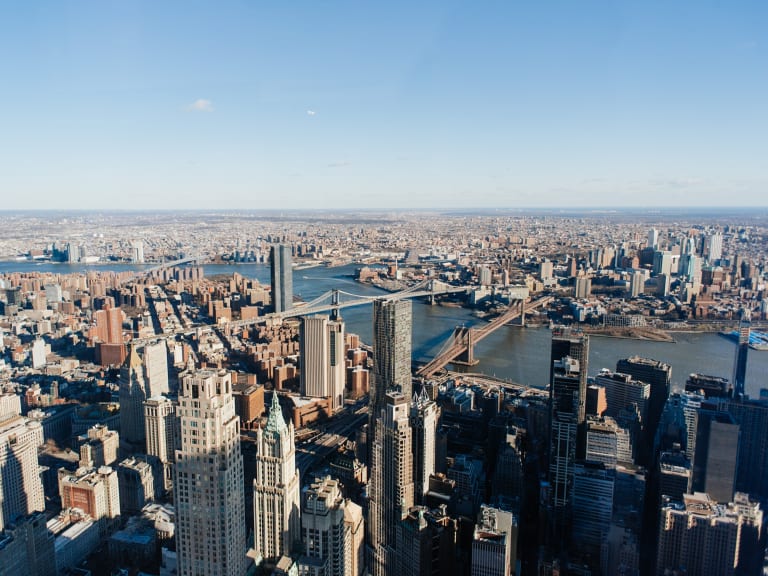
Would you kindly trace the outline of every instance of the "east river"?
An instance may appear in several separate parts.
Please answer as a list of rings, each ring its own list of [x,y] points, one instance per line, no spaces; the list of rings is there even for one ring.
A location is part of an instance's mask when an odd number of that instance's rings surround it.
[[[674,343],[600,337],[590,338],[589,374],[594,375],[602,368],[615,369],[617,360],[635,354],[669,363],[673,369],[673,386],[681,389],[689,373],[696,372],[731,378],[735,351],[735,344],[715,333],[673,333]],[[542,386],[547,383],[550,340],[549,328],[505,326],[485,338],[475,349],[475,357],[479,362],[474,371],[534,386]],[[413,358],[417,361],[429,361],[439,350],[457,325],[483,325],[485,321],[474,316],[469,309],[434,305],[415,300],[413,307]],[[383,296],[387,293],[372,286],[356,283],[353,278],[356,266],[350,265],[334,268],[318,267],[296,270],[293,278],[294,294],[308,302],[333,288],[364,296]],[[64,274],[88,271],[133,271],[147,267],[122,264],[79,265],[20,262],[0,262],[0,272],[50,272]],[[746,393],[757,398],[761,387],[768,387],[768,352],[749,350]],[[347,331],[357,333],[367,344],[372,341],[372,317],[370,305],[342,309],[342,315],[347,325]],[[236,265],[204,265],[206,276],[238,273],[269,285],[269,267],[262,264],[240,264]]]

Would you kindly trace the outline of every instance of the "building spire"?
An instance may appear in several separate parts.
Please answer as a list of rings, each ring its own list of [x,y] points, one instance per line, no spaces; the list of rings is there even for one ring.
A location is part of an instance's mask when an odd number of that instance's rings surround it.
[[[265,430],[266,431],[279,434],[287,433],[288,429],[282,414],[282,411],[280,407],[278,395],[276,390],[273,390],[272,401]]]

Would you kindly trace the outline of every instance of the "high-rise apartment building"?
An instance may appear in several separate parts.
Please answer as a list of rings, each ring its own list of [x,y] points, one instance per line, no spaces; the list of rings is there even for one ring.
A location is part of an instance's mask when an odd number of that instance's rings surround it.
[[[684,494],[682,502],[666,500],[660,511],[658,544],[655,574],[659,576],[682,570],[688,576],[702,576],[715,574],[723,576],[734,576],[739,565],[744,525],[762,522],[762,513],[756,513],[752,508],[743,511],[740,506],[730,506],[718,505],[706,493]]]
[[[43,432],[41,424],[35,421],[30,421],[20,416],[12,416],[0,423],[0,499],[0,532],[16,519],[38,511],[45,510],[44,492],[37,452],[39,446],[43,444]]]
[[[280,406],[277,393],[274,392],[266,425],[256,430],[256,470],[253,486],[254,518],[254,549],[253,554],[258,564],[263,560],[276,561],[282,556],[291,554],[294,550],[294,545],[300,538],[300,485],[299,473],[295,463],[294,427],[292,423],[286,424]]]
[[[283,312],[293,307],[293,282],[292,259],[292,249],[290,245],[278,244],[271,247],[271,294],[273,309],[276,312]]]
[[[240,576],[245,574],[247,566],[243,478],[243,461],[240,447],[239,420],[235,412],[230,373],[203,370],[186,376],[182,380],[177,412],[180,420],[181,448],[175,453],[176,473],[174,488],[174,503],[176,510],[176,547],[178,558],[178,575],[183,576]]]
[[[723,238],[722,233],[717,232],[707,235],[705,238],[703,246],[704,256],[711,265],[722,258],[722,254]]]
[[[131,345],[129,354],[120,370],[119,385],[120,415],[120,439],[128,452],[146,452],[146,438],[144,404],[147,399],[167,394],[169,390],[167,355],[167,346],[164,340],[152,343]]]
[[[337,410],[343,406],[346,371],[345,356],[345,341],[344,322],[340,320],[331,320],[326,316],[312,316],[302,318],[300,329],[300,387],[302,395],[313,397],[332,398],[332,409]]]
[[[371,387],[371,397],[370,408],[374,418],[378,418],[381,410],[385,404],[385,395],[392,390],[399,390],[409,401],[412,395],[411,366],[412,344],[412,305],[409,299],[393,300],[380,299],[375,301],[373,307],[373,351],[374,359]]]
[[[410,508],[414,503],[413,465],[412,458],[412,432],[409,421],[410,405],[409,398],[402,393],[392,391],[385,396],[385,403],[378,417],[374,420],[376,428],[372,447],[371,478],[369,486],[369,514],[367,548],[367,564],[369,572],[374,576],[382,576],[394,573],[396,563],[395,548],[397,523],[406,517]]]

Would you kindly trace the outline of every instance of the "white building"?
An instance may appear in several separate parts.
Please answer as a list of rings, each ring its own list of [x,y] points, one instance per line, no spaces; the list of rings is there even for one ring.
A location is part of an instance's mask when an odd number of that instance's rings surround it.
[[[300,538],[300,495],[299,472],[295,463],[294,427],[292,423],[286,424],[281,411],[277,394],[274,392],[266,426],[257,428],[256,459],[256,473],[253,485],[254,511],[254,546],[253,555],[257,563],[266,560],[274,561],[293,552],[293,544]]]
[[[436,472],[436,438],[440,412],[438,405],[427,396],[425,391],[422,387],[421,395],[414,394],[410,417],[413,433],[413,459],[414,469],[413,480],[417,497],[420,501],[426,495],[429,489],[429,477]]]
[[[302,318],[300,333],[300,375],[301,395],[311,397],[332,397],[332,407],[335,411],[343,406],[346,370],[345,359],[344,323],[339,320],[331,320],[326,316],[319,315]]]
[[[131,451],[146,452],[144,410],[144,403],[147,399],[168,393],[169,389],[168,379],[167,346],[163,340],[143,345],[131,345],[129,354],[120,370],[119,387],[120,411],[120,430],[121,440]]]
[[[240,448],[239,423],[235,410],[230,373],[204,370],[182,378],[178,410],[181,427],[181,449],[176,451],[176,481],[174,487],[174,500],[177,521],[176,534],[178,561],[178,571],[181,576],[242,576],[247,570],[245,517],[243,488],[243,461]]]
[[[163,396],[157,396],[149,399],[144,403],[146,448],[147,455],[158,457],[163,469],[163,486],[166,491],[172,490],[173,467],[177,436],[177,427],[176,408],[173,401]]]
[[[0,511],[0,532],[18,517],[45,510],[45,504],[41,472],[38,462],[37,449],[43,442],[43,430],[39,422],[28,420],[20,416],[12,416],[0,423],[0,496],[1,500]]]

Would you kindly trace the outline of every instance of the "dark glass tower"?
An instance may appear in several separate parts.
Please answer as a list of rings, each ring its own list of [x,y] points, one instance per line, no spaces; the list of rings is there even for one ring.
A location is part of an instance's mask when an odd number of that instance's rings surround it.
[[[750,335],[750,312],[746,309],[742,309],[740,315],[740,319],[738,331],[738,341],[734,365],[733,381],[734,391],[734,396],[740,398],[744,396],[745,392],[745,385]]]
[[[292,255],[291,246],[283,244],[278,244],[271,247],[271,286],[273,310],[276,312],[283,312],[292,308],[293,302],[292,271]]]
[[[568,533],[570,519],[574,465],[577,459],[583,459],[585,451],[585,431],[586,393],[589,347],[588,336],[577,330],[566,328],[555,328],[552,335],[550,370],[550,392],[551,414],[549,469],[549,477],[552,511],[550,535],[562,542]]]

